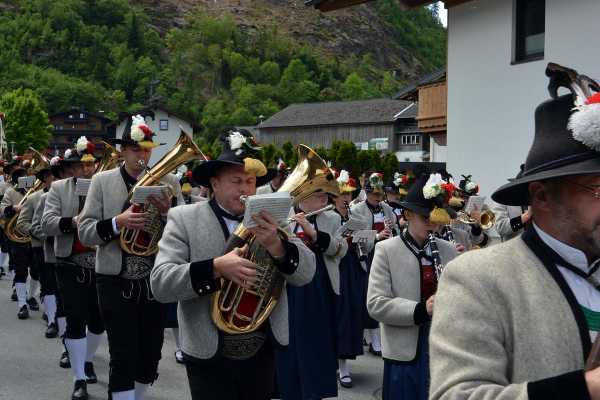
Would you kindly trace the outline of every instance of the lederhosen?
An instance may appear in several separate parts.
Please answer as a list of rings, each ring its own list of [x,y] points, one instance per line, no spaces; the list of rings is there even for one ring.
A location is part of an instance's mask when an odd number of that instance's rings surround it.
[[[72,218],[61,218],[59,228],[63,234],[74,234],[73,243],[70,257],[57,257],[57,265],[55,270],[67,323],[65,334],[65,339],[81,339],[86,337],[86,327],[91,332],[100,336],[104,331],[104,325],[100,313],[96,288],[95,259],[95,250],[84,246],[79,240],[76,228],[72,224]],[[85,196],[79,196],[79,213],[83,208],[85,201]],[[73,185],[76,185],[76,178],[73,178]]]
[[[122,263],[121,272],[118,276],[97,274],[96,279],[100,309],[107,332],[110,356],[109,392],[120,392],[134,389],[135,383],[152,384],[158,377],[158,365],[161,355],[164,336],[164,328],[163,324],[164,312],[163,305],[155,300],[150,287],[149,276],[154,263],[154,256],[141,257],[122,252]],[[122,165],[120,171],[128,193],[138,180],[129,176]],[[124,211],[131,206],[127,201],[123,208]]]
[[[271,399],[275,380],[274,371],[274,349],[276,341],[273,337],[267,322],[255,333],[239,335],[229,335],[219,331],[219,346],[214,358],[202,360],[184,354],[190,388],[193,400],[264,400]],[[229,239],[231,232],[225,220],[241,222],[240,218],[231,215],[225,212],[213,198],[209,203],[220,224],[225,240]]]

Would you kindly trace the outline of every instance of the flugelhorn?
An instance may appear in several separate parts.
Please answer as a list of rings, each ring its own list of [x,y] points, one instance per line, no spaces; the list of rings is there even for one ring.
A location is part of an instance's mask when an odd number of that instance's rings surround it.
[[[487,230],[493,227],[496,218],[494,213],[489,210],[485,210],[480,214],[479,218],[475,218],[468,214],[464,211],[459,211],[457,217],[458,220],[466,224],[479,224],[483,230]]]

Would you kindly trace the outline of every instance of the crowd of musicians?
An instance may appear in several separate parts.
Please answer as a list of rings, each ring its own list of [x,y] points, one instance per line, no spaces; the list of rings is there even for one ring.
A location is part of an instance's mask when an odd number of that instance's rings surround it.
[[[600,326],[600,277],[596,277],[600,252],[600,100],[600,85],[570,69],[550,63],[547,69],[551,98],[535,110],[535,141],[518,175],[493,193],[490,205],[469,207],[480,189],[470,174],[456,179],[445,171],[419,169],[386,177],[375,171],[359,177],[329,165],[307,146],[298,146],[298,165],[291,170],[282,161],[268,169],[258,158],[260,148],[249,132],[239,128],[223,133],[221,155],[208,161],[191,142],[182,141],[151,169],[148,165],[153,149],[159,145],[143,117],[133,116],[122,136],[101,154],[84,136],[61,156],[26,160],[19,156],[3,164],[4,178],[0,211],[3,218],[1,266],[8,260],[7,277],[12,278],[18,319],[29,319],[41,306],[46,323],[45,338],[62,338],[57,348],[58,364],[72,373],[74,384],[70,399],[88,399],[87,385],[97,383],[93,358],[106,335],[110,357],[107,397],[114,400],[142,400],[157,377],[166,328],[172,332],[177,349],[175,359],[185,367],[192,399],[318,399],[338,397],[338,386],[353,388],[352,361],[368,352],[383,359],[382,399],[600,399],[600,353],[591,348]],[[290,191],[293,204],[288,220],[280,221],[267,210],[245,216],[248,196]],[[143,204],[133,203],[132,193],[141,186],[162,185],[169,190],[152,192]],[[37,178],[34,188],[26,189],[27,175]],[[189,171],[177,177],[175,171],[185,163]],[[493,226],[501,239],[494,239],[490,233]],[[560,87],[572,92],[558,96]]]

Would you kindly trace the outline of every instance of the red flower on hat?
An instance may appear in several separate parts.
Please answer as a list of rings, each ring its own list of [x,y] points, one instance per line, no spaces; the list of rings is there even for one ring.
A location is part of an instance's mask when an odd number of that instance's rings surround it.
[[[587,105],[600,103],[600,93],[597,93],[591,96],[586,99],[586,103]]]
[[[192,178],[192,171],[190,170],[188,170],[185,175],[187,178]]]
[[[93,154],[95,150],[95,144],[93,142],[89,142],[87,143],[86,152],[89,154]]]
[[[146,140],[151,140],[153,134],[152,130],[146,125],[144,123],[143,125],[139,125],[139,129],[143,131]]]
[[[441,185],[441,188],[446,192],[448,196],[452,196],[456,188],[454,184],[450,183],[445,183]]]

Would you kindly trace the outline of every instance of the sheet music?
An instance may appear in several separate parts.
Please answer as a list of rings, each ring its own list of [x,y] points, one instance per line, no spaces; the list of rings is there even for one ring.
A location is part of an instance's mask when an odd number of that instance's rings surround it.
[[[266,211],[281,225],[285,224],[289,217],[293,202],[289,192],[278,192],[274,193],[250,196],[246,199],[245,206],[245,210],[243,223],[245,227],[250,228],[257,226],[254,222],[251,217],[258,214],[262,211]]]
[[[375,241],[377,232],[376,230],[360,230],[355,232],[352,236],[353,240],[353,243],[366,243],[364,242],[370,243]]]
[[[483,196],[470,196],[467,203],[465,208],[465,212],[468,214],[476,210],[480,212],[482,211],[485,199],[485,197]]]
[[[155,186],[139,186],[135,188],[132,197],[131,202],[137,204],[144,204],[148,202],[148,197],[153,196],[160,197],[162,193],[168,194],[170,189],[165,185],[157,185]]]
[[[337,234],[344,237],[352,236],[354,232],[364,229],[368,225],[364,221],[356,218],[350,217],[348,221],[343,224],[338,230]]]
[[[76,182],[76,185],[75,192],[77,196],[87,196],[88,191],[91,183],[91,179],[78,178]]]
[[[26,176],[24,177],[19,177],[18,180],[18,188],[21,189],[28,189],[34,186],[34,181],[35,183],[36,177],[34,176]]]

